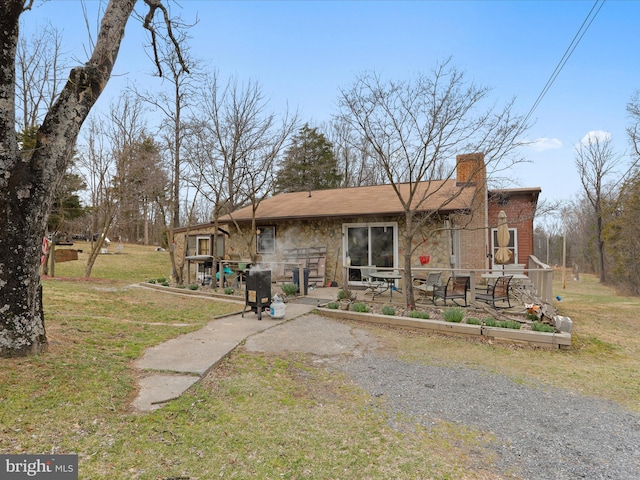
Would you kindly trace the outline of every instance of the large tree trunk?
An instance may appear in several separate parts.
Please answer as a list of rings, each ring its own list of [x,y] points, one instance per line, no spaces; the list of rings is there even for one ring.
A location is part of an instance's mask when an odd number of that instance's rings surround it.
[[[37,135],[36,147],[33,153],[21,155],[15,132],[15,59],[19,20],[25,0],[1,0],[0,5],[0,128],[0,356],[20,356],[45,350],[47,346],[42,301],[42,289],[39,272],[42,240],[44,236],[48,216],[56,190],[61,181],[73,152],[78,134],[83,123],[109,79],[124,33],[126,23],[134,8],[135,0],[111,0],[106,8],[92,58],[82,67],[74,68],[70,73],[68,81],[55,104],[48,113]]]
[[[597,241],[598,255],[599,277],[599,281],[604,284],[607,280],[605,266],[605,243],[603,239],[603,219],[602,209],[598,209],[597,230]]]
[[[414,224],[413,223],[413,216],[411,212],[405,212],[405,219],[406,221],[405,230],[402,235],[402,245],[403,249],[402,258],[402,263],[404,268],[403,273],[403,289],[405,300],[405,305],[411,310],[415,309],[415,297],[412,280],[412,259],[413,243],[412,245]]]

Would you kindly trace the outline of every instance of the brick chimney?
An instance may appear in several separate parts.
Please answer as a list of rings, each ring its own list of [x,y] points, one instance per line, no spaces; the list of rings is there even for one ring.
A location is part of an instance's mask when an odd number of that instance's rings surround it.
[[[486,166],[483,152],[456,155],[456,186],[464,188],[469,185],[473,190],[473,197],[469,206],[468,216],[465,221],[465,227],[460,230],[460,251],[464,252],[459,268],[488,268],[488,259],[486,255],[489,243],[489,231],[487,223],[488,208],[487,197]]]
[[[456,156],[456,185],[459,186],[469,185],[480,186],[486,184],[486,171],[483,153],[473,153],[469,154],[461,154]]]

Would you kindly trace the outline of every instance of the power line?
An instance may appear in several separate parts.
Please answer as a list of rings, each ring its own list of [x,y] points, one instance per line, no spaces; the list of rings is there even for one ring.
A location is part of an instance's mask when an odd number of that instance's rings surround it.
[[[544,97],[571,56],[603,6],[606,0],[595,0],[594,4],[573,39],[544,87],[526,116],[524,122],[525,125]]]

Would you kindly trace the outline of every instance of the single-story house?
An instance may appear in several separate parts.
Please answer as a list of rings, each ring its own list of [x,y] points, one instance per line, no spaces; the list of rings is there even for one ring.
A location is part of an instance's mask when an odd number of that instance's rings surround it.
[[[360,266],[374,265],[380,267],[403,268],[402,233],[406,227],[403,207],[392,185],[378,185],[348,188],[285,193],[261,200],[254,215],[250,205],[220,219],[217,241],[219,258],[250,258],[255,262],[270,266],[275,275],[272,280],[291,278],[292,262],[303,261],[311,269],[310,280],[323,285],[333,281],[343,286],[346,274],[351,286],[360,285]],[[416,210],[422,215],[429,215],[429,220],[412,241],[412,265],[418,267],[467,270],[495,268],[493,253],[497,250],[497,218],[500,211],[505,211],[511,237],[510,249],[513,263],[527,264],[529,256],[533,254],[533,219],[541,188],[527,188],[487,190],[484,154],[459,154],[456,159],[456,178],[420,183],[420,190],[426,199]],[[213,256],[213,239],[214,225],[210,223],[175,229],[177,265],[185,265],[185,257]],[[400,191],[408,191],[409,184],[398,184]]]

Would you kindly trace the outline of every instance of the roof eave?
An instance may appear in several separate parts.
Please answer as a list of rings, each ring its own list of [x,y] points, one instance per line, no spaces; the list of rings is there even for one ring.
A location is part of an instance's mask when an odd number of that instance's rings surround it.
[[[404,216],[404,211],[384,212],[362,213],[340,214],[307,215],[269,216],[256,216],[254,221],[261,222],[290,221],[316,219],[337,219],[359,218],[368,217],[399,217]],[[470,207],[445,208],[438,209],[438,213],[449,214],[455,212],[466,212],[470,211]],[[250,218],[234,219],[219,219],[219,223],[224,224],[229,224],[234,222],[241,223],[247,223],[253,220]],[[417,213],[434,213],[434,210],[422,210]]]

